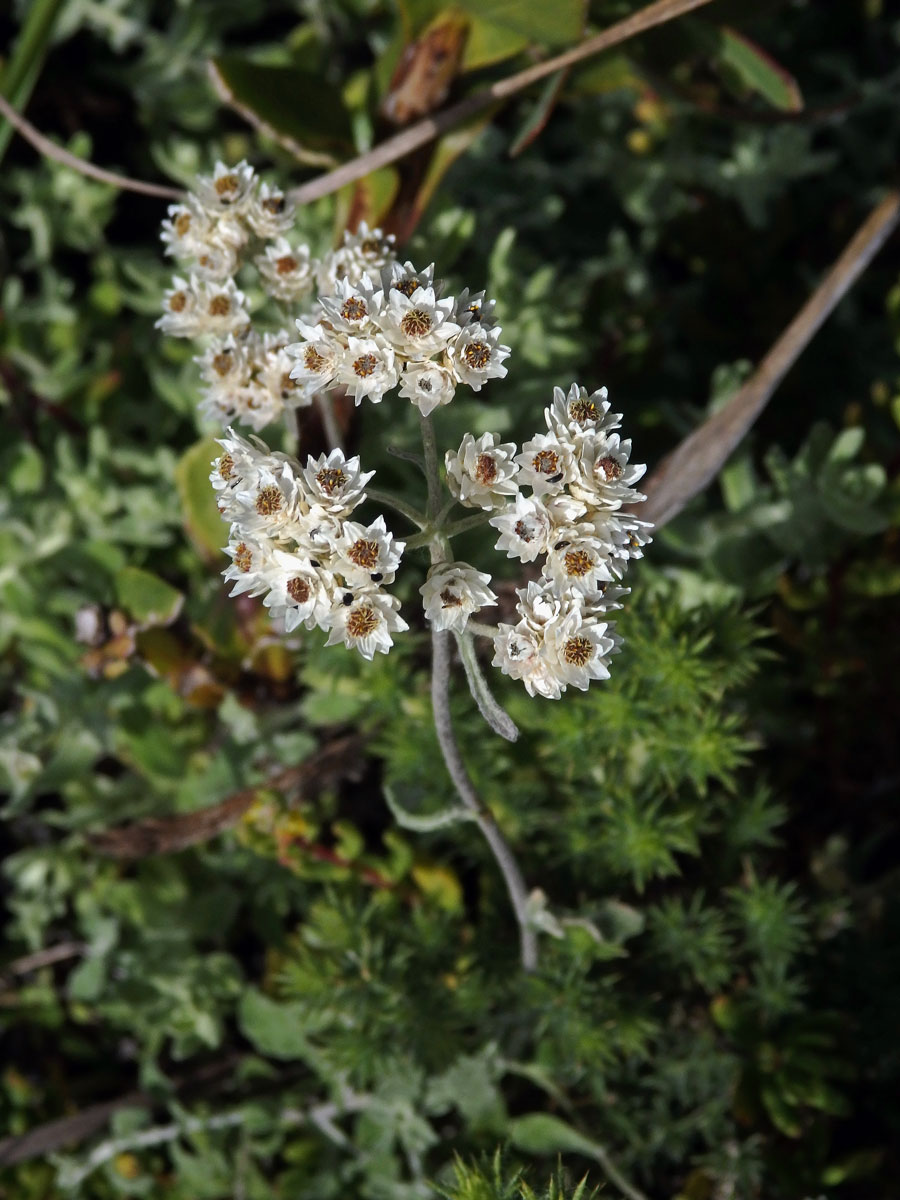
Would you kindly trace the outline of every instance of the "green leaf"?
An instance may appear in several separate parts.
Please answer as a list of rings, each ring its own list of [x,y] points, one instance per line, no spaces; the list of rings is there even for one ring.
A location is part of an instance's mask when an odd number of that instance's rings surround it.
[[[169,625],[176,619],[182,608],[184,597],[182,593],[155,574],[138,568],[127,566],[118,572],[115,579],[116,592],[119,605],[141,625]]]
[[[409,812],[397,800],[390,786],[384,785],[385,799],[394,818],[401,827],[418,832],[430,832],[457,823],[474,819],[474,814],[461,806],[452,806],[430,814],[417,814]]]
[[[287,1060],[305,1058],[310,1051],[305,1032],[306,1026],[305,1018],[307,1006],[302,1003],[278,1003],[255,989],[251,988],[243,993],[238,1008],[238,1022],[242,1032],[260,1052],[274,1058]]]
[[[532,144],[545,128],[555,106],[567,74],[564,69],[556,72],[545,81],[537,100],[515,137],[509,151],[510,157],[515,157]]]
[[[476,18],[506,31],[511,31],[530,42],[536,42],[543,45],[555,45],[577,41],[582,36],[584,16],[584,5],[581,0],[561,0],[550,6],[542,0],[473,0],[459,0],[458,7]]]
[[[531,1113],[512,1119],[509,1129],[510,1140],[518,1148],[526,1152],[539,1155],[548,1155],[567,1152],[577,1153],[596,1159],[596,1148],[593,1142],[561,1119],[545,1113]]]
[[[221,98],[266,135],[270,136],[302,162],[311,165],[327,166],[336,163],[335,155],[350,153],[353,148],[351,123],[340,92],[318,76],[287,66],[258,64],[238,54],[226,54],[211,60],[210,70],[214,85]]]
[[[731,70],[743,86],[760,95],[776,109],[789,112],[800,112],[803,107],[802,93],[794,77],[765,51],[745,35],[727,26],[716,27],[700,19],[692,19],[683,23],[691,35],[719,65]]]
[[[221,549],[227,539],[227,530],[217,509],[214,491],[209,481],[211,463],[220,455],[221,449],[213,437],[207,437],[190,448],[181,458],[175,469],[175,481],[182,503],[184,524],[187,534],[198,551],[207,561],[216,562],[221,558]]]

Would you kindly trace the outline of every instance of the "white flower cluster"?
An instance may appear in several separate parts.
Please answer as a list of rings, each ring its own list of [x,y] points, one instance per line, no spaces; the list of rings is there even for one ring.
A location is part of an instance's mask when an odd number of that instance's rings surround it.
[[[234,584],[230,595],[261,596],[270,613],[289,632],[301,625],[329,632],[328,646],[342,642],[371,661],[375,652],[387,653],[393,644],[391,635],[409,628],[399,614],[399,602],[381,586],[393,582],[405,543],[395,542],[381,515],[369,526],[350,520],[350,514],[365,498],[365,486],[375,472],[362,472],[358,457],[347,459],[339,449],[308,460],[305,467],[285,454],[271,451],[259,438],[249,442],[230,429],[220,442],[224,452],[213,464],[211,476],[221,514],[232,526],[226,551],[233,561],[223,574]]]
[[[314,391],[300,386],[291,374],[295,359],[285,350],[294,337],[282,328],[262,333],[253,328],[247,297],[234,280],[241,268],[252,262],[260,288],[281,306],[303,302],[317,289],[331,296],[341,285],[355,286],[370,273],[377,273],[394,262],[393,239],[362,224],[354,234],[345,233],[341,247],[316,260],[307,245],[289,240],[296,212],[282,192],[260,181],[246,161],[230,167],[218,162],[211,176],[201,176],[184,202],[170,206],[161,234],[167,253],[183,264],[164,297],[164,310],[156,325],[171,336],[202,339],[205,351],[198,359],[206,388],[199,410],[225,426],[236,420],[258,431],[290,409],[311,405]]]
[[[607,614],[628,590],[617,585],[632,558],[641,556],[648,524],[621,512],[623,505],[645,499],[633,489],[646,467],[628,463],[632,444],[616,434],[622,415],[610,413],[605,388],[592,395],[575,383],[567,394],[557,387],[552,405],[545,410],[547,430],[524,444],[520,453],[513,443],[500,444],[490,432],[477,440],[467,433],[457,453],[446,454],[447,484],[462,505],[497,511],[488,521],[500,533],[495,548],[526,563],[542,558],[542,578],[517,592],[519,621],[516,625],[501,624],[496,635],[494,664],[514,678],[521,679],[529,693],[557,699],[569,684],[584,691],[592,679],[608,678],[608,658],[618,647]]]
[[[433,280],[434,264],[420,271],[410,262],[386,261],[379,271],[368,269],[356,278],[350,273],[336,280],[330,295],[320,291],[318,313],[313,320],[298,319],[297,326],[302,339],[287,349],[297,359],[292,374],[305,394],[342,386],[359,404],[364,397],[376,404],[399,384],[401,397],[409,399],[426,417],[436,408],[450,403],[460,383],[478,391],[488,379],[506,376],[504,361],[511,351],[499,341],[501,329],[492,320],[493,302],[486,302],[482,293],[471,295],[467,288],[456,297],[441,298],[441,288]]]

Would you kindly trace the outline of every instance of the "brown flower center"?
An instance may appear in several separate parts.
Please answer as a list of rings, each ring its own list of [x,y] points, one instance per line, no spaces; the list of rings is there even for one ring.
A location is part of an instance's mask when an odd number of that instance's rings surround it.
[[[289,595],[296,603],[301,604],[306,603],[309,599],[311,594],[311,590],[307,581],[299,577],[294,577],[289,579],[286,585],[286,590]]]
[[[569,413],[571,419],[580,424],[585,424],[597,420],[599,416],[599,412],[594,402],[587,398],[583,397],[570,404]]]
[[[348,617],[346,625],[347,631],[351,637],[358,638],[364,637],[375,630],[380,622],[379,614],[371,607],[365,606],[353,610]]]
[[[232,456],[226,453],[218,460],[217,469],[220,476],[226,482],[232,478],[234,473],[234,461]]]
[[[263,488],[258,492],[256,500],[256,509],[259,514],[265,516],[272,515],[280,510],[282,505],[282,495],[280,489],[272,485]]]
[[[443,608],[452,607],[459,607],[463,604],[461,596],[453,592],[448,588],[440,593]]]
[[[401,322],[401,329],[409,338],[418,338],[428,333],[433,328],[433,321],[430,314],[420,309],[413,309],[406,313]]]
[[[491,349],[486,343],[479,341],[475,341],[468,344],[463,351],[463,357],[467,363],[472,369],[479,370],[484,368],[490,360],[491,354]]]
[[[345,472],[338,468],[324,468],[317,473],[316,480],[322,490],[329,496],[342,487],[346,480]]]
[[[556,452],[549,450],[541,450],[532,460],[533,469],[538,473],[550,476],[558,473],[559,469],[559,457]]]
[[[351,297],[343,303],[340,311],[341,315],[345,320],[352,321],[361,321],[368,313],[367,307],[364,301],[358,297]]]
[[[593,645],[589,639],[582,636],[577,636],[566,641],[564,648],[563,655],[567,664],[582,667],[593,657],[594,653]]]
[[[523,520],[519,520],[514,527],[515,534],[523,541],[527,543],[533,539],[533,532],[529,526]]]
[[[187,306],[187,294],[183,291],[177,291],[169,298],[169,306],[172,312],[181,313]]]
[[[291,255],[284,255],[275,260],[276,269],[278,274],[283,275],[289,274],[297,269],[299,264],[296,258]]]
[[[222,378],[229,373],[233,366],[233,357],[229,351],[221,351],[214,356],[212,360],[212,366],[216,373]]]
[[[209,305],[209,315],[217,317],[223,317],[229,314],[231,306],[229,298],[225,294],[220,294],[213,297]]]
[[[474,475],[476,480],[484,486],[489,486],[497,477],[498,473],[495,460],[491,454],[483,453],[476,459]]]
[[[326,364],[326,358],[311,345],[306,348],[304,355],[304,363],[308,370],[315,372],[320,372]]]
[[[353,370],[360,378],[365,378],[373,374],[378,365],[378,358],[370,352],[361,356],[353,362]]]
[[[620,479],[624,473],[621,465],[613,456],[605,456],[597,462],[596,467],[597,471],[603,474],[607,482],[614,481]]]
[[[375,257],[383,253],[383,247],[381,242],[375,238],[367,238],[361,243],[359,248],[361,253],[368,257]]]
[[[393,287],[409,299],[421,285],[417,277],[412,277],[395,282]]]
[[[242,572],[247,573],[251,570],[252,553],[246,543],[242,542],[236,546],[234,553],[234,563]]]
[[[269,197],[262,201],[262,206],[264,210],[273,215],[277,215],[284,211],[285,205],[285,200],[283,196],[282,195]]]
[[[216,193],[224,200],[229,199],[229,194],[237,191],[239,187],[239,179],[235,174],[230,173],[220,177],[215,181],[214,186]]]
[[[176,234],[180,237],[184,237],[189,231],[192,219],[190,213],[182,212],[176,219],[174,225]]]
[[[379,549],[377,541],[359,539],[348,549],[348,557],[354,564],[366,570],[372,571],[377,566]]]
[[[583,550],[571,550],[566,553],[564,560],[568,576],[582,577],[590,572],[593,566],[593,561],[589,555]]]
[[[281,373],[280,382],[280,386],[282,393],[295,390],[298,385],[296,380],[294,380],[288,372]]]

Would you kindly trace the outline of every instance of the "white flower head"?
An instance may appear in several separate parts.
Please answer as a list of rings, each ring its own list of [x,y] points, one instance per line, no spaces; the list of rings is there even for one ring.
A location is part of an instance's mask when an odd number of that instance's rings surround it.
[[[173,287],[166,291],[164,298],[164,312],[155,325],[172,336],[196,337],[206,334],[224,335],[240,330],[249,324],[250,319],[245,307],[245,297],[231,278],[221,283],[208,282],[191,275],[189,282],[177,276],[173,279]]]
[[[279,405],[293,408],[308,406],[313,401],[292,374],[294,360],[288,352],[287,345],[289,335],[286,330],[276,333],[265,333],[253,357],[254,373],[259,384]]]
[[[283,622],[285,631],[289,633],[302,624],[308,629],[318,626],[323,629],[330,629],[335,587],[326,572],[311,565],[310,560],[302,555],[274,549],[270,563],[262,570],[270,590],[263,601],[273,619]]]
[[[195,185],[196,199],[205,211],[212,216],[227,214],[245,213],[250,206],[256,177],[253,168],[243,160],[234,167],[229,167],[218,161],[211,176],[199,176]]]
[[[575,474],[573,447],[566,441],[561,440],[553,434],[537,434],[534,438],[523,444],[522,451],[515,459],[521,468],[519,484],[531,486],[535,494],[539,496],[558,494],[563,491]]]
[[[525,588],[515,590],[518,598],[516,608],[522,623],[538,637],[542,639],[545,628],[559,617],[562,602],[552,581],[543,577],[540,581],[529,581]]]
[[[449,365],[459,380],[478,392],[485,382],[492,378],[503,378],[508,372],[502,361],[511,354],[509,347],[499,344],[500,327],[488,328],[476,321],[463,328],[459,335],[449,344],[446,352]]]
[[[246,341],[236,339],[232,333],[225,338],[212,342],[202,354],[193,360],[200,366],[202,379],[212,388],[232,391],[243,385],[247,377],[249,360]]]
[[[620,508],[625,503],[643,500],[645,496],[632,490],[635,484],[645,474],[646,466],[642,464],[629,464],[631,440],[621,441],[617,433],[588,435],[579,442],[575,462],[576,472],[571,484],[571,493],[586,502],[590,507],[612,511]]]
[[[345,230],[342,245],[322,259],[317,268],[317,286],[322,293],[333,292],[338,279],[346,279],[351,284],[357,284],[365,274],[371,279],[377,279],[382,269],[393,261],[395,256],[393,235],[385,235],[379,227],[371,231],[365,222],[361,222],[354,234]]]
[[[622,414],[611,413],[605,386],[589,395],[586,389],[573,382],[567,394],[559,387],[554,388],[554,398],[551,406],[545,409],[545,420],[550,433],[561,439],[576,442],[583,437],[611,432],[619,426]]]
[[[350,591],[340,594],[333,604],[331,614],[332,626],[326,645],[333,645],[342,642],[349,648],[358,650],[364,658],[371,661],[375,652],[388,653],[393,644],[391,634],[408,630],[408,625],[399,614],[399,601],[388,593],[377,590],[364,590],[355,595]]]
[[[527,498],[519,491],[512,502],[500,513],[490,518],[489,523],[500,533],[494,549],[505,552],[508,558],[515,558],[527,563],[547,552],[553,532],[553,523],[550,512],[538,497]]]
[[[337,362],[334,382],[343,385],[359,406],[363,398],[368,398],[374,403],[379,403],[387,392],[398,386],[399,368],[395,358],[395,350],[379,335],[372,337],[357,338],[349,335],[347,348]]]
[[[239,511],[236,521],[242,530],[255,538],[269,537],[275,540],[293,538],[307,506],[301,485],[296,473],[296,464],[271,454],[258,469],[252,482],[245,477],[234,490],[233,497]]]
[[[233,561],[223,572],[223,577],[234,585],[229,594],[233,597],[245,593],[255,597],[262,594],[270,587],[267,576],[267,570],[273,562],[273,546],[266,538],[254,539],[236,526],[232,526],[231,533],[228,544],[224,549]]]
[[[378,324],[385,338],[407,359],[418,360],[426,359],[444,349],[448,342],[460,332],[460,326],[452,319],[453,299],[437,300],[433,287],[418,287],[409,295],[395,288],[386,293],[384,303],[378,317]]]
[[[470,293],[470,289],[466,286],[458,295],[455,300],[454,311],[454,320],[462,326],[472,323],[478,323],[486,328],[490,328],[494,325],[493,314],[495,306],[495,300],[486,300],[484,291]]]
[[[386,528],[383,516],[379,516],[373,523],[367,526],[349,520],[344,523],[342,533],[334,544],[336,558],[331,569],[345,579],[351,588],[375,584],[389,584],[393,581],[405,546],[403,542],[394,543],[393,536]]]
[[[426,619],[438,630],[462,631],[472,613],[487,605],[495,605],[498,599],[490,588],[491,575],[480,572],[465,562],[441,563],[431,568],[427,580],[420,589],[423,600]]]
[[[286,348],[287,352],[295,361],[290,373],[292,378],[298,381],[305,393],[311,394],[326,387],[334,380],[340,360],[344,352],[344,346],[333,331],[320,324],[311,326],[298,319],[296,323],[303,340],[289,344]]]
[[[287,199],[281,190],[266,183],[261,183],[257,194],[253,196],[246,214],[248,223],[253,231],[258,237],[267,239],[284,236],[291,228],[295,218],[295,208]]]
[[[417,269],[411,261],[401,263],[395,260],[388,263],[380,272],[380,280],[382,289],[386,300],[394,290],[410,298],[418,289],[433,289],[437,295],[441,287],[434,283],[434,263],[421,270]]]
[[[335,555],[335,547],[343,532],[344,524],[343,517],[317,504],[313,504],[300,520],[294,534],[298,547],[309,559],[313,567],[321,567],[326,570],[331,571]]]
[[[184,202],[170,205],[168,209],[168,218],[162,222],[161,239],[165,246],[165,253],[180,259],[190,259],[202,252],[211,239],[216,224],[200,206],[194,197],[189,195]]]
[[[254,260],[265,288],[269,295],[278,300],[295,301],[307,294],[313,288],[314,280],[309,248],[306,244],[295,247],[283,237],[279,237],[267,246],[264,253],[257,256]]]
[[[486,433],[476,440],[471,433],[466,433],[456,454],[448,450],[445,456],[448,489],[463,505],[490,510],[504,505],[508,497],[517,493],[519,468],[514,457],[516,449],[515,443],[500,444],[496,434]]]
[[[592,680],[609,678],[609,656],[618,650],[617,640],[611,634],[611,626],[584,612],[576,603],[570,607],[560,619],[550,624],[545,630],[541,656],[546,666],[564,687],[571,685],[580,690],[586,690]]]
[[[354,283],[347,279],[339,279],[332,294],[319,296],[319,303],[325,320],[336,330],[359,336],[366,336],[377,331],[377,321],[383,300],[382,293],[374,291],[369,276],[365,275]]]
[[[361,472],[359,456],[347,459],[341,450],[336,449],[315,459],[310,456],[302,472],[302,479],[309,502],[317,505],[327,512],[337,515],[346,515],[365,499],[365,485],[374,476],[374,472]]]
[[[449,404],[455,395],[456,381],[452,371],[434,362],[407,362],[401,377],[400,397],[409,399],[418,408],[422,415],[427,417],[435,408]]]
[[[579,593],[585,596],[596,596],[599,585],[614,579],[610,564],[610,549],[608,544],[598,536],[590,524],[582,524],[577,526],[561,527],[555,530],[544,568],[545,578],[552,580],[561,594]]]

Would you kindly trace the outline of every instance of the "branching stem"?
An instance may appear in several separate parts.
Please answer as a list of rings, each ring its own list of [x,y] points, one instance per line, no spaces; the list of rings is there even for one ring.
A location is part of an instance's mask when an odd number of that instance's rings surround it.
[[[434,722],[441,751],[451,779],[464,806],[471,811],[501,870],[520,931],[520,950],[522,966],[527,971],[535,971],[538,961],[537,935],[529,923],[527,908],[528,892],[519,866],[491,811],[480,798],[470,778],[455,738],[450,707],[451,640],[449,632],[432,629],[432,671],[431,690]]]
[[[373,502],[393,508],[404,516],[412,523],[422,530],[426,529],[428,525],[427,517],[413,506],[388,492],[366,486],[366,497]]]

